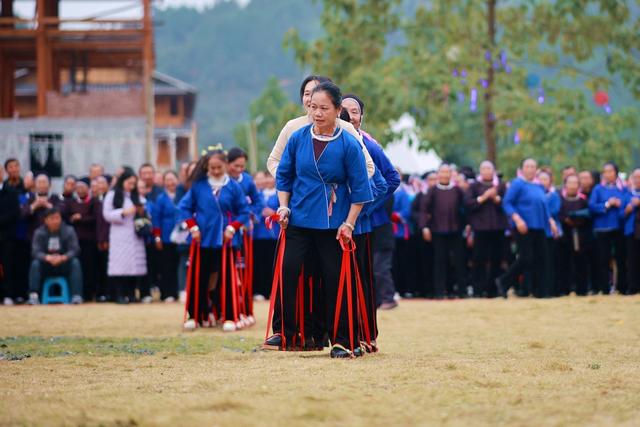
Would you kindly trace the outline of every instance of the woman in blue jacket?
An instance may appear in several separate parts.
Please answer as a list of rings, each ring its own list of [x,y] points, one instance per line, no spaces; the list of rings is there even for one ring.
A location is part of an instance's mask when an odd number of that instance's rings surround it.
[[[234,266],[229,263],[227,267],[228,274],[227,283],[219,283],[223,245],[228,244],[241,227],[249,226],[249,208],[243,191],[238,183],[227,175],[227,156],[223,150],[215,148],[207,151],[200,159],[189,179],[192,187],[178,204],[179,220],[190,233],[192,238],[200,244],[200,266],[199,277],[193,277],[191,281],[191,289],[187,290],[189,295],[188,318],[184,325],[185,329],[192,329],[196,327],[196,322],[202,326],[214,326],[213,306],[209,303],[211,299],[218,309],[224,304],[226,305],[223,330],[228,331],[235,331],[239,324],[234,312],[233,293],[237,291],[231,288],[230,275],[234,273]],[[196,279],[199,287],[197,310],[195,306],[196,297],[194,294]],[[220,301],[221,287],[225,286],[225,301]]]
[[[553,174],[548,170],[541,170],[538,174],[538,179],[540,183],[544,188],[549,214],[556,224],[558,232],[557,235],[552,234],[550,229],[547,235],[547,239],[548,247],[547,251],[549,270],[549,280],[550,292],[555,297],[562,284],[558,283],[558,280],[561,275],[555,273],[562,267],[558,264],[558,240],[562,231],[561,224],[559,218],[561,203],[561,198],[559,193],[553,185]]]
[[[624,206],[625,206],[623,213],[624,217],[624,232],[627,244],[627,265],[628,269],[627,284],[627,294],[632,295],[640,292],[640,193],[640,168],[636,168],[632,173],[630,179],[629,186],[625,194]]]
[[[253,262],[253,259],[248,259],[250,253],[245,245],[245,233],[248,233],[249,240],[253,240],[253,225],[260,220],[264,206],[264,201],[258,191],[252,176],[245,171],[248,158],[247,152],[238,147],[234,147],[228,151],[228,173],[231,178],[240,184],[249,205],[250,213],[250,227],[242,230],[234,239],[234,245],[237,249],[241,249],[244,256],[244,268],[254,268],[248,264]],[[248,312],[246,313],[252,324],[255,322],[253,317],[252,308],[252,301],[250,301],[253,297],[248,290],[253,289],[253,283],[243,283],[244,289],[247,290],[243,294],[245,300],[243,306]],[[246,281],[253,280],[248,278],[245,274]]]
[[[254,295],[267,298],[270,294],[273,272],[273,264],[276,248],[277,241],[280,231],[280,226],[275,222],[270,230],[265,224],[265,220],[276,212],[279,205],[277,194],[275,187],[275,179],[271,176],[269,172],[256,172],[254,179],[258,191],[264,202],[264,207],[260,215],[256,220],[253,231],[254,247],[253,255],[254,269]]]
[[[155,245],[159,252],[161,257],[160,268],[160,283],[161,299],[166,302],[174,302],[178,296],[178,277],[176,273],[178,269],[179,256],[176,243],[171,241],[171,235],[176,225],[178,213],[177,204],[179,200],[177,193],[178,177],[174,171],[168,171],[163,174],[164,182],[164,189],[158,196],[152,206],[150,214],[153,225],[153,233]]]
[[[612,256],[617,264],[618,278],[617,289],[622,292],[626,291],[625,280],[626,271],[624,254],[625,250],[622,228],[622,219],[624,207],[623,203],[625,196],[625,191],[618,177],[619,171],[617,166],[612,161],[604,164],[601,176],[602,182],[593,189],[589,201],[589,207],[593,220],[593,228],[596,239],[596,248],[598,265],[597,276],[593,285],[593,290],[596,294],[600,291],[605,295],[610,293],[609,274],[609,264]]]
[[[543,186],[536,182],[537,162],[529,158],[522,161],[521,168],[522,176],[513,180],[503,199],[503,209],[515,226],[518,255],[514,262],[503,275],[496,280],[496,288],[506,291],[522,273],[525,279],[519,291],[519,296],[527,296],[532,293],[536,298],[546,298],[551,296],[549,276],[549,265],[547,253],[547,236],[551,234],[557,234],[557,227],[549,212],[546,195]]]
[[[347,317],[347,305],[343,303],[335,339],[333,339],[335,306],[337,298],[342,250],[340,244],[350,241],[363,205],[373,199],[362,149],[356,139],[344,132],[337,122],[341,106],[341,91],[334,83],[325,82],[317,86],[313,91],[310,107],[313,124],[304,127],[293,134],[287,144],[277,171],[276,184],[280,204],[278,211],[281,226],[286,228],[286,246],[282,268],[283,280],[283,291],[281,320],[273,322],[274,335],[265,340],[264,349],[281,349],[297,335],[295,316],[296,290],[305,255],[314,247],[318,249],[320,273],[322,277],[327,318],[327,331],[332,339],[331,358],[354,357],[354,343],[359,343],[357,319]],[[355,324],[355,331],[351,334],[349,323]],[[351,293],[352,301],[356,301],[355,291]]]

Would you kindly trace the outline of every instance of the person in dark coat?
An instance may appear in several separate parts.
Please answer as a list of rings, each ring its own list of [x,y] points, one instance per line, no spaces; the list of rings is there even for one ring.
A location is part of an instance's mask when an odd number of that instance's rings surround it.
[[[96,198],[91,196],[89,190],[89,181],[87,177],[76,181],[75,186],[75,193],[70,202],[67,202],[67,215],[69,223],[73,226],[78,237],[81,250],[80,259],[83,268],[84,300],[93,300],[96,296],[97,272],[97,267],[96,263],[98,256],[97,250],[96,233],[97,217],[101,214],[101,206]]]
[[[32,261],[29,276],[29,284],[30,290],[29,303],[35,305],[39,303],[39,293],[44,279],[50,276],[63,276],[67,278],[72,298],[71,303],[76,304],[82,303],[82,275],[81,266],[78,257],[80,250],[77,237],[73,228],[64,223],[60,211],[56,208],[47,208],[43,214],[44,224],[35,230],[32,245]]]
[[[109,235],[110,225],[103,215],[103,204],[105,196],[109,189],[109,180],[104,176],[99,176],[91,182],[92,196],[95,201],[97,211],[96,220],[96,245],[97,249],[96,270],[96,288],[97,302],[106,302],[115,298],[115,292],[111,286],[111,282],[107,277],[107,272],[109,245]]]
[[[451,298],[456,294],[462,297],[466,291],[466,269],[462,233],[464,226],[462,215],[464,204],[464,195],[462,190],[451,181],[451,167],[447,164],[442,164],[438,170],[438,182],[434,188],[430,190],[422,200],[419,210],[422,214],[420,226],[424,240],[433,242],[434,258],[433,278],[434,284],[434,298],[441,299],[447,296],[447,278],[449,262],[449,257],[452,256],[454,264],[456,291],[450,288],[448,294]]]
[[[557,283],[556,296],[568,295],[571,291],[571,286],[574,285],[576,294],[583,296],[588,294],[588,274],[589,254],[588,250],[592,245],[593,235],[591,231],[591,222],[587,196],[579,192],[579,179],[577,175],[568,175],[565,179],[561,199],[559,218],[563,231],[562,236],[558,242],[558,263],[559,267],[557,271],[558,279]]]
[[[474,294],[484,297],[504,296],[504,290],[495,288],[495,280],[500,274],[500,266],[503,259],[503,252],[505,237],[505,232],[508,227],[508,220],[502,208],[502,199],[506,191],[506,185],[500,181],[495,173],[495,166],[489,161],[483,161],[480,166],[480,174],[465,193],[465,206],[468,212],[468,219],[474,234],[473,258],[474,264],[474,280],[477,287]]]
[[[17,296],[16,279],[12,262],[12,244],[14,239],[16,226],[20,213],[19,199],[17,191],[4,181],[4,170],[0,166],[0,285],[0,295],[3,299],[3,305],[13,305],[14,300]]]
[[[50,193],[50,181],[48,176],[44,174],[36,175],[35,182],[35,192],[29,194],[26,202],[21,208],[21,213],[27,224],[27,234],[30,241],[36,229],[44,224],[44,215],[47,210],[53,208],[60,208],[61,200],[59,196]]]

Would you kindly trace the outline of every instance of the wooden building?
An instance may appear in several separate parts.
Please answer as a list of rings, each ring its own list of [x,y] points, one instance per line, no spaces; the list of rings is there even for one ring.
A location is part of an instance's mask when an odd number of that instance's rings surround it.
[[[32,19],[18,18],[14,12],[14,0],[0,0],[0,132],[6,143],[0,150],[0,157],[12,155],[32,164],[34,153],[57,152],[64,173],[82,173],[91,161],[104,162],[107,168],[150,161],[162,169],[173,168],[195,156],[197,151],[196,128],[193,119],[196,97],[196,89],[183,82],[155,71],[151,0],[140,0],[141,18],[109,19],[98,15],[76,19],[60,17],[61,4],[71,0],[36,0]]]

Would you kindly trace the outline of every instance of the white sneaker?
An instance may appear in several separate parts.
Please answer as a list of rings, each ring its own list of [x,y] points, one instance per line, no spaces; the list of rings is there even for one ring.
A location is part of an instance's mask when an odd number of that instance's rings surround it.
[[[256,321],[253,315],[249,315],[246,319],[250,327],[256,324]]]
[[[174,297],[168,297],[164,299],[164,302],[167,303],[174,303],[176,301]]]
[[[236,330],[240,330],[244,328],[245,325],[244,324],[242,320],[238,320],[235,324],[236,326]]]
[[[237,326],[235,322],[228,320],[223,323],[223,328],[222,328],[224,332],[233,332],[237,330]]]
[[[82,296],[78,295],[75,295],[72,297],[71,304],[81,304],[83,303],[83,299]]]
[[[142,298],[141,302],[144,304],[148,304],[152,303],[153,300],[151,296],[146,296]]]
[[[194,319],[189,319],[184,323],[183,327],[186,331],[187,330],[191,331],[196,329],[196,323]]]
[[[186,291],[180,291],[179,296],[179,300],[181,303],[185,303],[186,301]]]
[[[13,299],[9,298],[10,297],[5,297],[3,301],[3,305],[8,306],[13,306],[14,304],[14,303]]]
[[[265,296],[264,296],[260,294],[256,294],[255,296],[254,294],[253,300],[257,302],[262,302],[266,300]]]
[[[28,304],[31,305],[38,305],[39,303],[38,293],[32,292],[29,295]]]

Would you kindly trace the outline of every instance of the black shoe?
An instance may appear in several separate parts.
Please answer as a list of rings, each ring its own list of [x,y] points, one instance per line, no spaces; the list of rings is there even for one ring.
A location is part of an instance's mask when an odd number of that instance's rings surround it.
[[[497,295],[502,297],[506,299],[507,297],[507,293],[505,289],[504,288],[502,280],[499,276],[498,278],[495,279],[495,283]]]
[[[330,357],[333,358],[351,358],[355,357],[353,353],[352,352],[341,345],[337,344],[336,344],[331,348]]]
[[[283,341],[281,333],[277,333],[273,335],[266,339],[262,346],[262,349],[267,350],[283,350]]]
[[[356,347],[354,350],[353,354],[356,358],[364,356],[365,352],[365,350],[363,350],[363,347]]]

